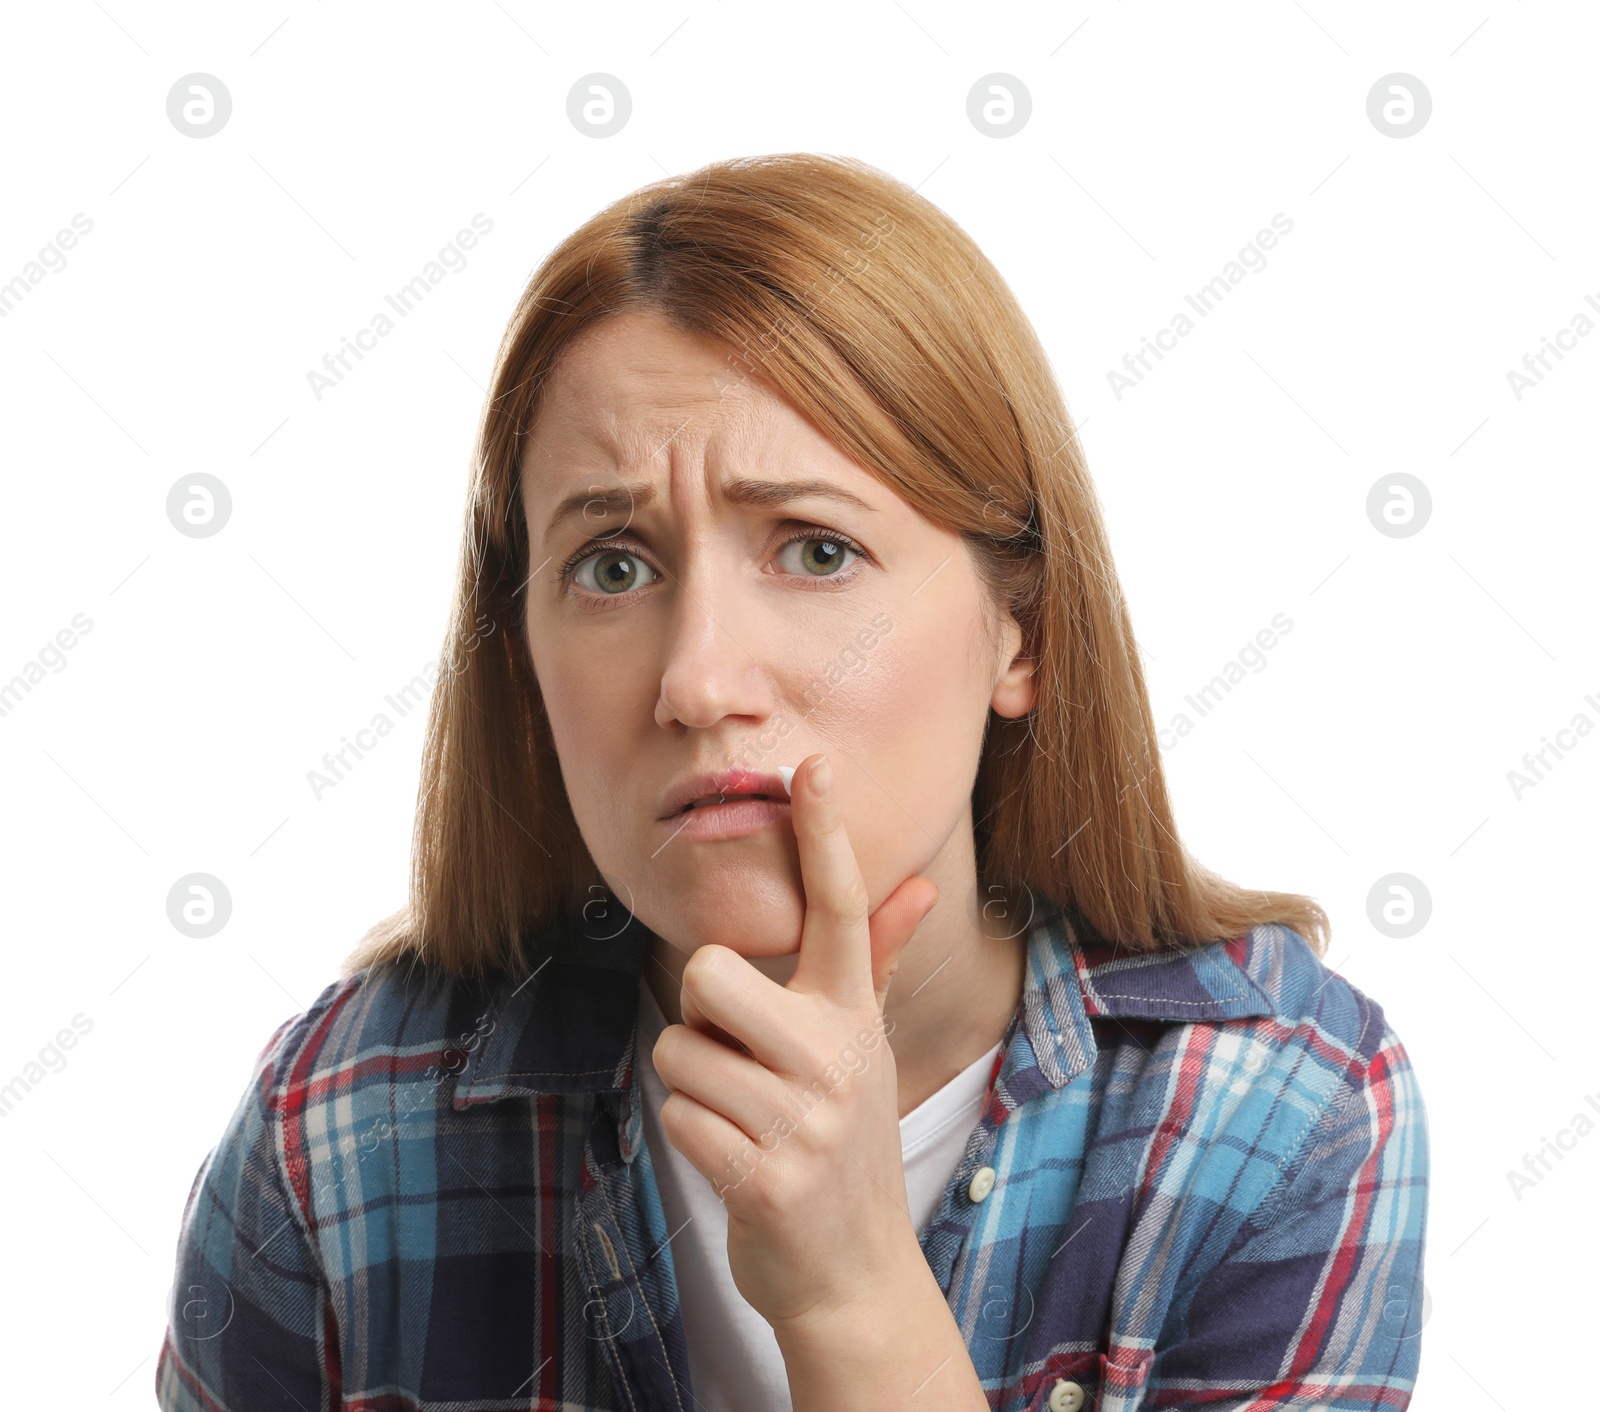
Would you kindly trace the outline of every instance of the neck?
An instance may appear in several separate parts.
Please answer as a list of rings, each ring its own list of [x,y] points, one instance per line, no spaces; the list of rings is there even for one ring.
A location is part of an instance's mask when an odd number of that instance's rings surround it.
[[[1007,912],[1015,921],[984,914],[991,899],[974,891],[965,895],[942,895],[907,945],[885,1003],[885,1022],[894,1028],[888,1040],[895,1055],[902,1118],[1001,1040],[1022,996],[1027,954],[1026,912]]]

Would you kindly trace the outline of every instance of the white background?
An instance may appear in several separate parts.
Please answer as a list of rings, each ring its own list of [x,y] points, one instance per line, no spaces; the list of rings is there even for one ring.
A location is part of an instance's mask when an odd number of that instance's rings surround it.
[[[1279,612],[1293,621],[1265,665],[1165,754],[1180,825],[1197,856],[1236,882],[1313,894],[1334,920],[1330,963],[1382,1003],[1412,1055],[1428,1105],[1433,1158],[1419,1412],[1569,1403],[1600,1308],[1593,1272],[1600,1132],[1585,1136],[1520,1200],[1506,1175],[1600,1094],[1591,884],[1599,731],[1517,798],[1507,773],[1580,712],[1600,725],[1593,583],[1598,336],[1584,338],[1520,401],[1506,375],[1600,294],[1595,11],[1576,4],[1085,4],[988,9],[922,0],[775,7],[716,0],[671,6],[90,4],[11,7],[0,109],[9,136],[0,283],[20,274],[79,212],[94,228],[0,319],[5,471],[0,683],[19,673],[81,612],[94,626],[0,723],[11,981],[0,994],[0,1084],[19,1074],[76,1014],[93,1028],[0,1122],[13,1350],[3,1382],[12,1405],[149,1405],[183,1200],[272,1030],[312,1001],[365,928],[402,901],[424,712],[417,710],[319,801],[306,774],[440,652],[476,422],[495,349],[520,288],[551,246],[596,210],[649,180],[731,154],[807,150],[855,154],[906,180],[958,219],[999,267],[1039,330],[1083,436],[1163,726]],[[1261,269],[1120,400],[1106,377],[1279,212],[1294,222]],[[319,401],[306,378],[480,211],[494,227],[428,300]],[[224,879],[234,912],[219,935],[196,941],[168,922],[167,892],[191,871]],[[191,540],[167,521],[168,488],[201,471],[228,485],[234,509],[223,533]],[[568,89],[595,70],[627,85],[634,113],[615,137],[586,137],[567,118]],[[1397,70],[1423,80],[1434,107],[1422,131],[1397,140],[1368,121],[1368,89]],[[194,71],[222,80],[234,111],[217,135],[194,140],[167,119],[168,90]],[[1433,514],[1421,533],[1392,539],[1367,519],[1369,488],[1400,471],[1428,486]],[[993,71],[1016,76],[1034,105],[1020,133],[995,139],[968,121],[967,92]],[[1422,880],[1433,912],[1417,935],[1390,939],[1369,920],[1369,890],[1394,871]]]

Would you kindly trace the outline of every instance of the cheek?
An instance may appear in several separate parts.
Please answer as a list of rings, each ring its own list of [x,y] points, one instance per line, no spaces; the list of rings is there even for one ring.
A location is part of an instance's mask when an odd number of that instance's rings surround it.
[[[858,746],[882,761],[905,761],[912,765],[901,777],[948,772],[946,767],[970,753],[975,764],[991,687],[971,633],[956,611],[933,620],[898,620],[890,633],[879,636],[870,648],[853,646],[833,660],[829,674],[814,678],[800,706],[819,737],[855,752]]]
[[[815,751],[839,746],[841,768],[848,780],[852,841],[869,884],[899,868],[896,884],[913,864],[930,860],[968,808],[987,717],[991,686],[966,629],[948,623],[897,623],[893,632],[862,653],[858,671],[842,667],[837,680],[812,693],[804,705]]]
[[[586,838],[605,836],[606,806],[616,795],[608,785],[607,763],[620,758],[627,728],[621,715],[626,708],[626,681],[607,665],[602,653],[565,649],[558,634],[551,633],[542,640],[529,636],[538,645],[530,654],[568,797],[579,825]]]

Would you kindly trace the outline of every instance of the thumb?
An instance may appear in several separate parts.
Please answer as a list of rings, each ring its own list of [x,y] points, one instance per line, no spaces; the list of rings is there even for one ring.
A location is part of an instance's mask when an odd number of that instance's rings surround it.
[[[869,919],[874,990],[878,1011],[882,1012],[890,982],[898,969],[902,952],[917,928],[938,901],[938,886],[925,877],[916,876],[906,880],[882,903]]]

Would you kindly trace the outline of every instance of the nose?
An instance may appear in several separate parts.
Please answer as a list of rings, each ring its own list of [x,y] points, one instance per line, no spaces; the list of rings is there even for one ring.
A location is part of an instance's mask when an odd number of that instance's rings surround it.
[[[746,611],[741,611],[737,588],[718,592],[711,581],[716,578],[715,565],[710,572],[681,578],[671,591],[675,600],[668,618],[660,690],[654,718],[662,727],[674,722],[705,730],[731,714],[762,722],[772,711],[771,679],[760,654],[767,635]]]

